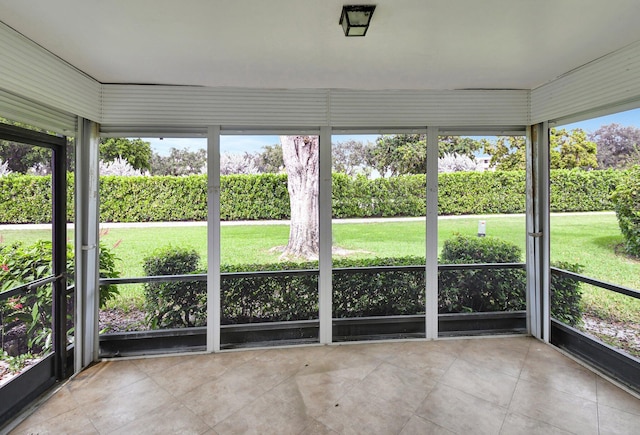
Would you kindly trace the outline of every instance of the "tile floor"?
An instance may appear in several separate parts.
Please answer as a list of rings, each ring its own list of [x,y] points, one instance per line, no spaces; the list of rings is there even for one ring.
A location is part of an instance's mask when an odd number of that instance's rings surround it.
[[[369,434],[640,434],[640,401],[548,346],[528,337],[436,341],[413,341],[241,351],[209,355],[178,356],[102,362],[88,369],[64,385],[29,417],[13,430],[10,434],[112,434],[241,434],[325,434],[346,433]]]

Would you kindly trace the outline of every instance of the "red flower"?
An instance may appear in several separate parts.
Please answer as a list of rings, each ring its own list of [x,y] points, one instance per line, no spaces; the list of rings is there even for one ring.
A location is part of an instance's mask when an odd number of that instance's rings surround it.
[[[9,272],[9,268],[6,264],[2,264],[1,266],[0,264],[0,267],[3,271],[8,272]]]

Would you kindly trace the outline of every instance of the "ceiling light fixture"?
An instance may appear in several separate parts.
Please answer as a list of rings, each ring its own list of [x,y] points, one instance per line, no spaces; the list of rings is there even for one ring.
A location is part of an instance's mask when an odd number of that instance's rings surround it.
[[[377,5],[344,5],[339,23],[343,28],[345,36],[365,36],[367,31],[374,11]]]

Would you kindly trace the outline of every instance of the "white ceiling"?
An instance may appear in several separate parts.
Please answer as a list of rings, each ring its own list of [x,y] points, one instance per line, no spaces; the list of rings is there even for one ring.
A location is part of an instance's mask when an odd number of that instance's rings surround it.
[[[279,88],[418,89],[532,89],[586,63],[640,39],[640,0],[371,0],[377,7],[367,36],[363,38],[345,38],[338,23],[342,5],[364,2],[342,0],[0,0],[0,20],[102,83],[124,83]]]

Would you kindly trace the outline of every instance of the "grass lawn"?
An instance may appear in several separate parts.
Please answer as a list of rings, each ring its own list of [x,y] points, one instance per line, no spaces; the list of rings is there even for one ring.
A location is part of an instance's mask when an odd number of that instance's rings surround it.
[[[551,261],[566,261],[583,265],[585,275],[640,290],[640,261],[632,260],[617,252],[622,241],[615,215],[610,213],[580,214],[553,215],[551,219]],[[361,257],[386,256],[425,255],[425,225],[423,221],[340,223],[333,226],[334,245],[354,251],[353,255]],[[120,259],[121,271],[123,277],[143,276],[142,261],[156,249],[170,245],[192,248],[199,252],[205,267],[207,238],[206,226],[190,227],[136,228],[113,228],[102,231],[101,240],[113,249]],[[222,263],[249,263],[278,262],[279,253],[270,248],[287,244],[288,225],[243,225],[239,226],[221,226]],[[525,218],[521,216],[476,216],[457,218],[442,217],[439,221],[438,236],[440,250],[446,239],[456,234],[476,235],[479,219],[485,220],[487,235],[507,240],[521,247],[524,255],[525,237]],[[585,289],[584,300],[585,308],[601,317],[640,323],[640,301],[589,286]],[[1,240],[7,244],[18,239],[28,243],[48,236],[49,232],[34,230],[0,231]],[[142,301],[140,285],[121,286],[121,301],[133,298],[138,303]],[[69,242],[74,237],[70,231]]]

